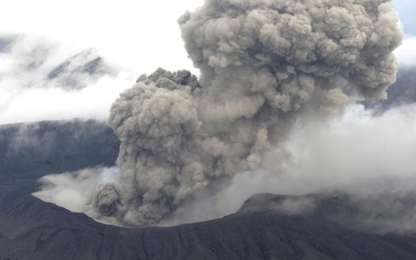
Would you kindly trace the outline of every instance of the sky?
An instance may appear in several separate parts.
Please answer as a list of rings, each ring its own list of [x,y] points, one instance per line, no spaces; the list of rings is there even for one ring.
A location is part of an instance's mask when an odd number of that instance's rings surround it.
[[[187,69],[197,74],[184,49],[177,21],[178,17],[188,10],[193,10],[202,4],[204,0],[183,0],[179,1],[161,0],[147,1],[129,0],[107,1],[88,0],[62,1],[41,0],[37,1],[21,0],[3,0],[0,12],[0,92],[0,124],[5,124],[46,120],[62,120],[74,118],[89,118],[103,120],[107,119],[110,106],[120,92],[132,85],[137,77],[144,73],[150,73],[160,66],[169,70]],[[395,52],[402,64],[409,65],[416,61],[416,19],[413,14],[416,9],[416,0],[395,0],[394,4],[399,13],[400,19],[406,35],[403,45]],[[48,75],[66,60],[84,51],[80,58],[74,59],[71,66],[75,68],[98,57],[103,57],[103,73],[93,77],[83,74],[61,73],[60,77],[51,80]],[[64,85],[68,78],[76,82],[70,87]]]

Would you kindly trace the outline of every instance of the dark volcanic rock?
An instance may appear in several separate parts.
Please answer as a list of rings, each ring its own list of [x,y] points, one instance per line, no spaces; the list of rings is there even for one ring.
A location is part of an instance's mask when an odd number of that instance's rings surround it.
[[[325,195],[311,195],[299,197],[269,195],[256,195],[244,204],[238,213],[216,220],[167,228],[128,229],[100,224],[82,214],[75,213],[33,197],[31,193],[37,189],[36,182],[40,176],[61,171],[69,171],[97,165],[113,165],[117,155],[118,143],[112,131],[104,124],[91,121],[79,122],[45,122],[35,125],[21,125],[1,126],[0,134],[0,259],[36,260],[63,259],[323,259],[416,259],[416,235],[380,234],[360,230],[343,220],[356,216],[360,208],[355,208],[346,195],[329,196]],[[289,200],[290,204],[282,207],[282,202]],[[34,139],[23,139],[27,134]],[[344,218],[334,218],[334,216],[344,216]]]

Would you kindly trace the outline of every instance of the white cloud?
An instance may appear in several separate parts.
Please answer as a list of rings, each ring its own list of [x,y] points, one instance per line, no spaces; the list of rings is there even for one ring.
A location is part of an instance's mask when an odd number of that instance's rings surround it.
[[[416,65],[416,36],[412,35],[405,35],[403,42],[394,52],[394,53],[398,59],[401,66],[405,66]]]
[[[0,68],[0,124],[23,122],[29,122],[45,120],[57,120],[77,118],[87,118],[105,120],[111,105],[121,91],[131,86],[135,82],[131,73],[118,71],[107,64],[102,65],[104,71],[92,75],[77,71],[78,68],[95,59],[97,55],[91,51],[84,52],[71,60],[66,69],[52,79],[48,75],[71,57],[78,53],[77,49],[63,47],[35,37],[20,36],[12,37],[13,41],[4,52],[0,54],[0,64],[4,64]]]
[[[159,66],[164,66],[168,69],[179,69],[183,67],[191,67],[191,63],[187,58],[180,35],[179,27],[175,20],[187,10],[194,9],[201,4],[203,0],[193,0],[173,1],[165,0],[147,1],[125,0],[116,1],[78,0],[63,2],[58,2],[50,0],[41,0],[37,1],[23,0],[19,1],[5,0],[0,11],[0,24],[5,25],[0,29],[0,33],[15,33],[45,37],[66,47],[70,46],[79,49],[94,48],[98,50],[99,54],[123,68],[127,68],[137,74],[145,72],[151,72]]]
[[[0,30],[0,38],[16,37],[9,50],[0,52],[0,124],[33,121],[79,118],[106,119],[111,105],[121,91],[130,87],[142,73],[150,73],[160,66],[170,70],[192,69],[192,65],[185,52],[176,19],[187,10],[196,8],[202,1],[187,0],[179,2],[163,0],[145,2],[129,0],[103,2],[95,0],[84,1],[78,0],[65,3],[47,0],[33,1],[28,0],[14,1],[7,0],[1,4],[8,7],[0,9],[0,24],[5,25]],[[52,69],[72,56],[91,48],[95,50],[95,55],[102,57],[107,65],[111,67],[112,73],[104,73],[98,81],[79,76],[76,80],[87,83],[88,87],[80,91],[66,91],[55,81],[50,81],[47,76]]]
[[[0,124],[23,122],[33,122],[45,120],[61,120],[77,118],[85,118],[103,120],[108,118],[110,106],[121,91],[126,88],[131,87],[133,81],[127,75],[122,73],[113,78],[105,76],[100,79],[86,88],[78,91],[69,91],[59,88],[39,88],[19,89],[14,91],[0,90],[0,95],[5,95],[6,99],[3,104],[8,104],[4,107],[0,107]]]

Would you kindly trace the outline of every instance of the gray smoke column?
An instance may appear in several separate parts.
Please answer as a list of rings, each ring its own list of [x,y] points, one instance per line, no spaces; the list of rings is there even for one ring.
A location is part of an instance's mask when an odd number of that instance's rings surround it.
[[[120,153],[117,162],[120,172],[115,182],[100,185],[96,193],[94,203],[95,209],[101,214],[114,217],[129,226],[154,225],[173,214],[180,212],[189,200],[203,193],[214,193],[228,186],[230,181],[235,174],[255,169],[261,166],[264,153],[284,138],[296,116],[302,111],[315,111],[327,115],[337,115],[347,103],[358,100],[374,100],[386,98],[385,89],[396,80],[397,62],[392,52],[400,43],[402,35],[397,25],[397,18],[390,1],[382,0],[350,0],[344,1],[328,0],[324,1],[316,0],[206,0],[204,5],[192,13],[186,13],[179,20],[186,49],[195,66],[201,70],[200,80],[186,71],[170,72],[160,69],[148,76],[142,75],[133,87],[121,94],[112,107],[109,122],[121,141]]]

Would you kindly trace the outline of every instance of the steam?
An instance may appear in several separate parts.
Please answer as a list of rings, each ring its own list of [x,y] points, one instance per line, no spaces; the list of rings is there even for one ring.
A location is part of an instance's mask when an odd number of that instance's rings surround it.
[[[118,172],[118,168],[116,167],[107,168],[99,167],[89,168],[73,172],[69,172],[49,175],[45,176],[39,180],[40,187],[38,191],[32,194],[34,196],[44,201],[53,203],[66,208],[74,212],[80,212],[87,213],[91,210],[91,206],[95,188],[100,182],[113,181]]]
[[[129,226],[154,225],[165,219],[182,212],[188,203],[198,197],[215,195],[229,186],[232,179],[237,173],[252,172],[267,167],[268,152],[283,143],[291,133],[291,129],[297,120],[307,121],[340,114],[346,105],[358,100],[376,100],[386,98],[385,89],[394,82],[398,64],[392,52],[400,43],[402,36],[397,24],[398,20],[390,2],[381,0],[345,2],[333,1],[320,2],[314,1],[206,0],[204,5],[193,13],[186,13],[179,20],[186,49],[195,66],[201,70],[200,81],[188,71],[169,72],[161,69],[148,76],[142,75],[135,85],[121,94],[111,108],[109,123],[121,141],[120,153],[117,160],[120,172],[115,181],[100,185],[95,194],[93,204],[96,211],[105,216],[110,216]],[[286,158],[278,153],[271,161],[282,161]],[[285,169],[280,167],[278,174],[283,174]]]

